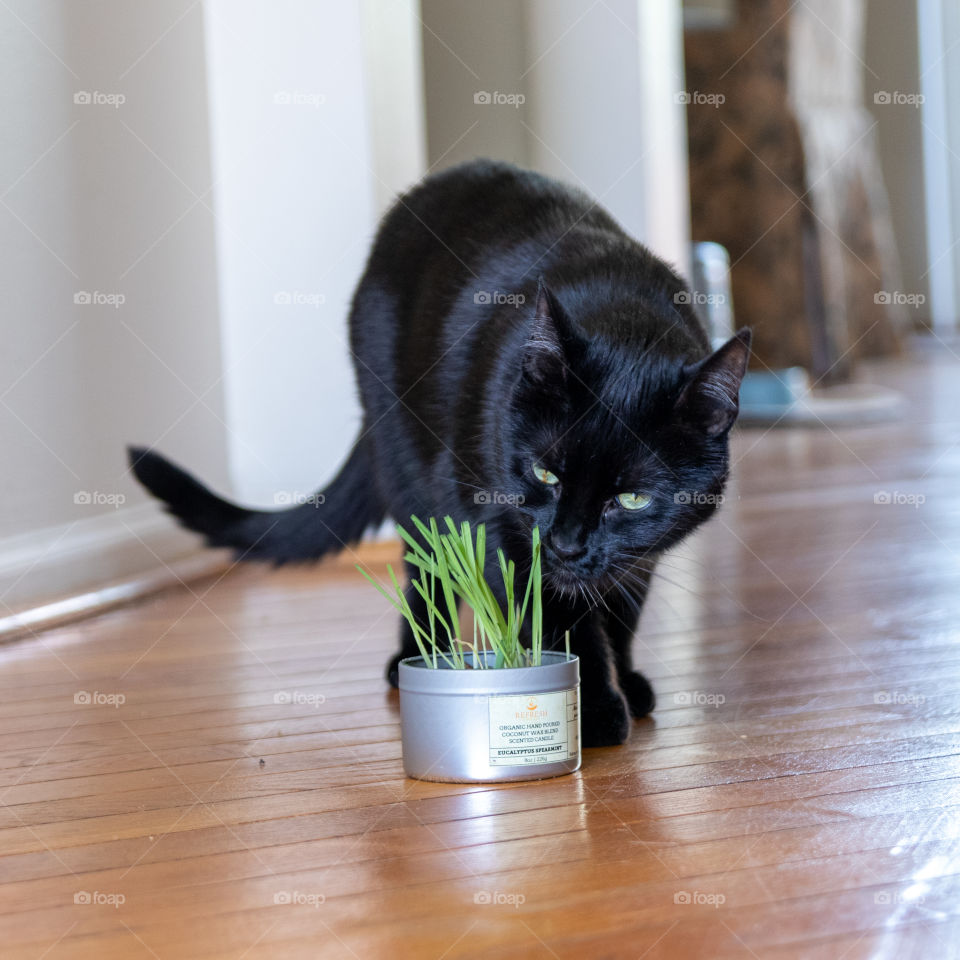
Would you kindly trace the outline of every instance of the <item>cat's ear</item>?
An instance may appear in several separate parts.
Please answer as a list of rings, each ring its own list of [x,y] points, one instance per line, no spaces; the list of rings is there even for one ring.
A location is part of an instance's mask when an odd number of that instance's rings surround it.
[[[523,375],[528,381],[536,385],[556,384],[565,378],[567,363],[564,341],[566,337],[566,327],[561,308],[547,287],[542,277],[539,277],[534,315],[530,323],[522,360]]]
[[[739,391],[742,379],[746,372],[750,352],[751,330],[744,328],[698,365],[692,377],[681,392],[675,408],[678,419],[712,437],[718,436],[730,429],[739,411]]]

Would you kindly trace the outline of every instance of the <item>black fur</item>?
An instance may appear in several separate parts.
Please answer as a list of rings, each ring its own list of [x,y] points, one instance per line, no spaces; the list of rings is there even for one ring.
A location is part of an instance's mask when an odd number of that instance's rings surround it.
[[[362,439],[356,445],[336,477],[322,493],[286,510],[270,511],[244,509],[217,497],[188,473],[151,450],[134,447],[129,448],[129,459],[137,479],[155,496],[166,502],[166,509],[186,527],[204,535],[209,546],[234,548],[238,559],[268,561],[278,564],[316,559],[339,550],[360,538],[366,529],[383,521],[386,514],[378,498],[358,495],[369,484],[370,468]]]
[[[307,503],[282,512],[248,511],[224,502],[154,452],[131,450],[136,475],[189,528],[204,534],[211,545],[233,547],[244,560],[308,561],[337,550],[389,515],[405,525],[412,514],[487,523],[490,550],[501,546],[523,572],[528,560],[531,529],[538,524],[545,541],[545,622],[549,646],[561,646],[567,629],[581,662],[583,739],[586,746],[623,743],[631,718],[645,716],[655,705],[650,683],[632,668],[630,645],[655,561],[714,512],[728,472],[727,434],[736,417],[739,386],[749,354],[749,331],[742,331],[714,354],[690,304],[683,281],[585,196],[544,177],[500,163],[479,160],[433,176],[398,201],[382,223],[353,302],[349,329],[365,419],[360,439],[321,504]],[[397,660],[417,653],[409,627],[403,625],[400,650],[387,669],[395,685]],[[627,512],[614,498],[630,491],[652,496],[648,509]],[[560,477],[559,485],[547,486],[534,476],[534,462]],[[407,590],[416,610],[420,598]]]

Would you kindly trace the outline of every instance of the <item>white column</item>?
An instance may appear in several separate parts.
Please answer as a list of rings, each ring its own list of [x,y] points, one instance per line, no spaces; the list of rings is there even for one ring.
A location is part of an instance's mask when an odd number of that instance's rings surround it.
[[[230,472],[237,497],[270,506],[280,493],[310,490],[331,477],[346,454],[359,428],[360,418],[346,336],[348,304],[366,258],[374,226],[374,161],[367,121],[363,38],[359,5],[328,0],[206,0],[205,9],[212,158]]]
[[[960,80],[960,70],[953,49],[960,38],[960,17],[952,0],[925,0],[917,4],[920,77],[920,91],[925,99],[922,106],[924,170],[931,321],[936,332],[949,333],[957,329],[958,299],[958,280],[960,276],[960,245],[956,231],[960,200],[960,114],[955,96],[949,94]]]

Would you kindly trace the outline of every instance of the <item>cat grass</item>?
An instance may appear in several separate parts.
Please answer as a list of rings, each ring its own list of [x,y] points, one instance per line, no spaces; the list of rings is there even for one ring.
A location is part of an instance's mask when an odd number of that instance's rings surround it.
[[[493,668],[514,668],[541,665],[543,636],[541,541],[538,527],[532,531],[531,562],[521,601],[517,588],[515,563],[506,558],[502,549],[497,550],[498,574],[502,582],[506,602],[502,606],[486,577],[486,532],[484,524],[478,524],[474,530],[467,521],[458,526],[449,516],[444,518],[445,532],[433,517],[426,523],[415,517],[410,517],[419,537],[399,525],[397,530],[409,549],[403,559],[420,573],[411,580],[411,586],[425,603],[426,620],[418,619],[391,565],[387,566],[392,592],[358,565],[357,570],[406,618],[425,664],[430,668],[489,669],[488,654],[493,654]],[[473,613],[473,637],[461,637],[457,600],[464,602]],[[529,614],[530,624],[530,647],[523,646],[520,636]]]

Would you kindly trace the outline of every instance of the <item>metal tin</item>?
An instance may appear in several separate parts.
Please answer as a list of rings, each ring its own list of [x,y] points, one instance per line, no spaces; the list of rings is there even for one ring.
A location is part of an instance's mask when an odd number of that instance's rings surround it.
[[[573,772],[580,768],[579,660],[562,652],[543,651],[541,666],[504,669],[493,668],[493,654],[483,654],[487,669],[428,668],[421,657],[407,658],[399,663],[399,680],[404,770],[411,778],[448,782],[495,782],[543,779]]]
[[[734,334],[734,321],[730,272],[730,259],[727,251],[721,244],[710,242],[693,243],[692,287],[694,292],[693,306],[710,337],[713,348],[717,349]]]

